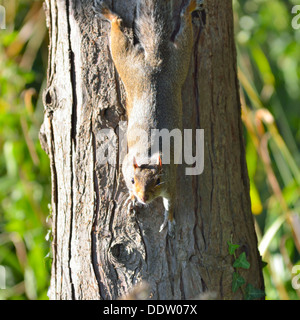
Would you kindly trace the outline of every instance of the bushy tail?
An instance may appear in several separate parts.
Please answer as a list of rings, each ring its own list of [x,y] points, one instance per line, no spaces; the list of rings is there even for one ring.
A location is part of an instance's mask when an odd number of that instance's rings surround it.
[[[140,43],[148,56],[154,58],[155,56],[158,58],[163,49],[163,47],[170,39],[173,29],[172,19],[171,17],[170,0],[139,0],[137,10],[136,28],[137,27],[136,33]]]

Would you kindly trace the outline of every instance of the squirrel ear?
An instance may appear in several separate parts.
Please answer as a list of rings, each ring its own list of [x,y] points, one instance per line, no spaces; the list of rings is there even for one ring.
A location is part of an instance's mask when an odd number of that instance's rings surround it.
[[[162,156],[158,155],[157,164],[161,170],[162,167],[162,162],[161,157]]]
[[[136,161],[136,159],[137,158],[133,157],[133,165],[134,169],[137,169],[139,167]]]

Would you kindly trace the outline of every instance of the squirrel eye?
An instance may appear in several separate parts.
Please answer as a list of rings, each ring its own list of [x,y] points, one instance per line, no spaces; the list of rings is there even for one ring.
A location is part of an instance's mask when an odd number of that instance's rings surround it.
[[[135,182],[134,178],[133,177],[131,181],[133,185]]]
[[[158,178],[156,183],[157,185],[160,184],[160,178]]]

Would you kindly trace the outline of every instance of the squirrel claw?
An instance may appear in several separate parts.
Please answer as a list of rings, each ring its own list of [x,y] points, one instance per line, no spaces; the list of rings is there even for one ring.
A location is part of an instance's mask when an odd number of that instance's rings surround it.
[[[135,214],[136,212],[136,208],[140,208],[142,207],[142,203],[141,205],[131,193],[127,199],[126,199],[124,203],[124,207],[127,207],[127,213],[130,213],[131,209]]]
[[[131,202],[130,202],[127,207],[127,213],[129,214],[131,210],[135,212],[135,208],[133,203]]]
[[[165,219],[163,223],[160,227],[159,233],[160,232],[162,232],[166,227],[168,224],[168,236],[171,238],[175,238],[175,224],[176,226],[175,220],[171,221],[170,221],[167,219]]]
[[[124,204],[125,207],[126,205],[127,209],[127,213],[130,213],[131,210],[135,211],[135,199],[132,199],[132,198],[131,194],[126,200]]]
[[[168,221],[168,234],[170,238],[175,238],[175,220],[171,221]]]
[[[159,232],[162,232],[164,230],[168,223],[168,220],[164,220],[163,224],[160,226]]]

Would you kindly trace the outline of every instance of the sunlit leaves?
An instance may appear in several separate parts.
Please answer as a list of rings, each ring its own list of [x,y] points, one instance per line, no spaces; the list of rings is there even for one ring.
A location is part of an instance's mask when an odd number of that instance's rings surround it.
[[[46,65],[41,64],[40,47],[36,47],[36,52],[30,56],[34,60],[40,60],[32,70],[31,65],[27,69],[21,66],[27,48],[31,45],[23,38],[22,48],[18,51],[15,50],[20,43],[19,34],[25,23],[36,24],[37,15],[29,15],[25,18],[29,11],[36,12],[42,12],[42,1],[23,1],[12,6],[12,2],[6,2],[7,8],[7,29],[0,32],[0,265],[5,266],[6,274],[6,290],[0,290],[0,299],[47,299],[46,295],[49,284],[49,265],[44,258],[49,251],[49,246],[45,241],[46,230],[47,226],[45,220],[48,213],[47,205],[50,201],[50,178],[49,161],[46,155],[41,149],[38,139],[38,131],[41,124],[38,115],[43,113],[43,106],[36,104],[46,70]],[[28,39],[37,35],[30,31]],[[10,54],[14,49],[15,55]],[[40,22],[45,23],[41,17]]]

